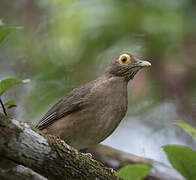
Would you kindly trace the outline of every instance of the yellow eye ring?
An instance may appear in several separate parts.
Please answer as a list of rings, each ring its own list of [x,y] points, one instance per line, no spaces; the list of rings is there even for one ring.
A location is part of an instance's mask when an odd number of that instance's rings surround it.
[[[131,61],[131,57],[127,54],[122,54],[119,58],[119,62],[124,65],[130,62]]]

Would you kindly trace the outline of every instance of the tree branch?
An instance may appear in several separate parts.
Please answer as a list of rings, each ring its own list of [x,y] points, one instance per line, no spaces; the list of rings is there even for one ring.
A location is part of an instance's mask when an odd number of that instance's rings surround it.
[[[0,179],[3,180],[14,180],[12,179],[17,180],[47,180],[47,179],[37,173],[36,173],[30,169],[25,167],[21,165],[16,165],[18,166],[13,167],[10,169],[0,169]]]
[[[88,179],[88,180],[97,178],[99,179],[108,180],[117,179],[112,171],[106,168],[101,164],[95,160],[88,156],[84,155],[68,145],[63,141],[53,136],[41,135],[32,130],[26,123],[19,122],[15,120],[11,120],[4,115],[0,114],[0,155],[6,158],[14,161],[18,163],[26,166],[38,173],[51,180],[73,179],[82,180]]]
[[[120,169],[120,168],[129,164],[140,164],[142,163],[151,166],[151,170],[150,175],[145,179],[148,180],[184,180],[184,179],[177,171],[170,167],[162,163],[155,161],[151,159],[141,157],[128,153],[123,152],[104,145],[98,145],[96,146],[91,148],[86,151],[90,152],[99,162],[102,162],[105,166],[110,167],[116,170]]]

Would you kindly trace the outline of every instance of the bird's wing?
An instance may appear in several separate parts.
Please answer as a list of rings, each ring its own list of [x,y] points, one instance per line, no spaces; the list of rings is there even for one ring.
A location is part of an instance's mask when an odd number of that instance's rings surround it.
[[[78,111],[82,108],[86,101],[86,97],[89,93],[91,88],[91,84],[87,84],[87,85],[80,88],[77,88],[73,90],[66,96],[60,100],[50,109],[36,126],[39,130],[43,130],[44,129],[50,125],[55,121],[72,113],[76,111]]]

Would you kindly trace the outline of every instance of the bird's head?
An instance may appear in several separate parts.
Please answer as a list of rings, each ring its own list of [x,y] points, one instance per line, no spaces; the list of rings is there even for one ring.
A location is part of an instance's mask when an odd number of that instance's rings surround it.
[[[128,81],[134,77],[137,72],[141,69],[145,67],[150,67],[151,65],[151,63],[150,62],[141,60],[135,57],[129,53],[124,53],[115,57],[111,64],[105,72],[111,76],[123,77]]]

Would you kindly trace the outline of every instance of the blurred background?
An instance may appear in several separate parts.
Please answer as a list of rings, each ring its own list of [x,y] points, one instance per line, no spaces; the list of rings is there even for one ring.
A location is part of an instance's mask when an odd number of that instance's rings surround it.
[[[189,136],[173,124],[173,120],[181,120],[195,126],[196,122],[196,25],[196,1],[192,0],[139,0],[135,1],[91,0],[76,1],[72,0],[0,0],[0,26],[19,26],[24,27],[12,33],[0,48],[0,78],[13,77],[18,77],[22,79],[31,79],[30,83],[18,86],[7,93],[2,99],[6,100],[12,98],[17,99],[17,107],[10,112],[15,118],[35,125],[45,113],[56,101],[74,88],[94,79],[102,73],[110,63],[114,56],[122,52],[129,52],[142,59],[152,62],[152,67],[139,72],[129,86],[129,102],[128,113],[116,131],[102,143],[127,152],[168,163],[161,147],[167,144],[182,144],[196,149],[196,145]]]

